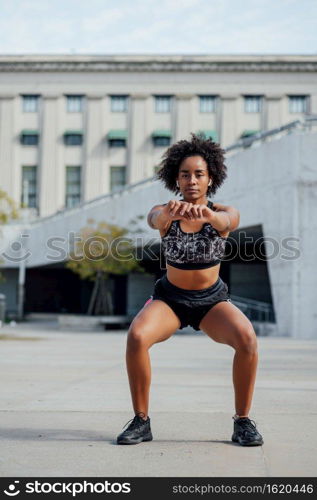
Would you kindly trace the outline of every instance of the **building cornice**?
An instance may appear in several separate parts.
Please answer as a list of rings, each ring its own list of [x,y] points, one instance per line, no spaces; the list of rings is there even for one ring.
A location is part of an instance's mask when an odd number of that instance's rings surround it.
[[[183,55],[118,55],[108,56],[102,55],[98,56],[78,55],[27,55],[13,56],[0,56],[0,72],[111,72],[232,72],[317,72],[317,56],[313,55],[206,55]]]

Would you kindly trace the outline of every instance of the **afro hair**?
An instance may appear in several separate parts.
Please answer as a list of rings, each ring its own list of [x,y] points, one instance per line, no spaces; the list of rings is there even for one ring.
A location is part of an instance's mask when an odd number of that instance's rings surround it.
[[[178,175],[180,165],[185,158],[193,156],[201,156],[206,162],[209,175],[213,180],[212,185],[208,187],[206,194],[208,196],[216,193],[217,189],[221,186],[227,176],[227,168],[224,163],[224,155],[225,151],[221,148],[219,144],[208,138],[202,133],[195,134],[191,133],[191,140],[181,140],[169,147],[163,155],[159,170],[156,173],[155,177],[163,182],[167,189],[177,194],[180,191],[176,183],[176,179]]]

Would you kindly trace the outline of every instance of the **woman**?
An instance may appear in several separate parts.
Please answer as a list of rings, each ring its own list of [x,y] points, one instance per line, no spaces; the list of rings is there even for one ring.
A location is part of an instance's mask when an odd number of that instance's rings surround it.
[[[157,175],[168,190],[183,195],[182,201],[172,200],[165,204],[154,206],[149,213],[148,222],[151,227],[160,231],[166,262],[167,273],[155,283],[153,295],[133,320],[128,331],[126,357],[129,381],[135,416],[128,427],[117,437],[117,444],[134,444],[153,439],[148,411],[151,370],[149,348],[154,344],[168,339],[178,329],[190,325],[196,330],[201,330],[216,342],[227,344],[235,350],[233,362],[233,379],[235,398],[234,430],[231,439],[243,446],[263,445],[263,439],[256,427],[256,423],[248,418],[254,388],[258,359],[256,335],[250,321],[230,300],[227,286],[219,276],[221,258],[224,256],[226,237],[239,226],[239,213],[236,208],[208,201],[208,196],[215,193],[227,176],[227,168],[224,163],[224,152],[217,143],[198,135],[192,134],[191,141],[182,140],[171,146],[164,155],[161,168]]]

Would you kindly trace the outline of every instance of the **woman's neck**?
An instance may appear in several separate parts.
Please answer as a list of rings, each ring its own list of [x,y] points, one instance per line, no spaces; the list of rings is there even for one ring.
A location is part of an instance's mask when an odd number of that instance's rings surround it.
[[[203,196],[203,197],[196,199],[186,199],[184,198],[180,201],[185,201],[189,203],[192,203],[193,205],[198,204],[203,204],[207,205],[208,204],[208,200],[206,196]]]

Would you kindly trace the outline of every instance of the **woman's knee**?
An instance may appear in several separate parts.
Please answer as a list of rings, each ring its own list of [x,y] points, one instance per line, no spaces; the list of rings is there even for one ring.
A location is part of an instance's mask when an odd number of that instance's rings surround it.
[[[144,327],[137,321],[134,321],[130,326],[129,331],[128,329],[127,344],[128,349],[135,350],[142,348],[146,348],[149,347],[147,340],[146,332]]]
[[[250,324],[243,326],[237,328],[235,339],[235,344],[234,346],[236,350],[242,351],[249,354],[255,354],[257,351],[257,337],[253,327],[251,323]]]

